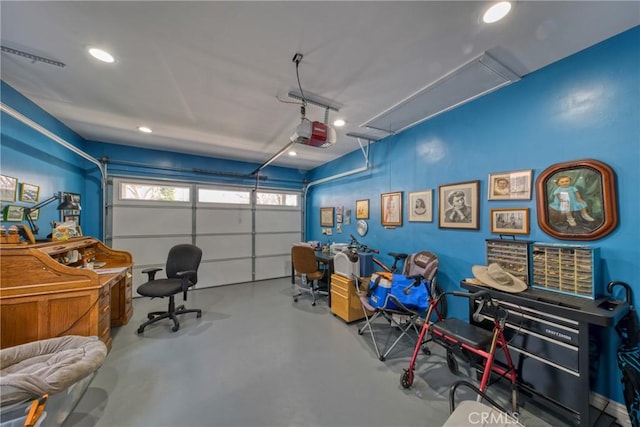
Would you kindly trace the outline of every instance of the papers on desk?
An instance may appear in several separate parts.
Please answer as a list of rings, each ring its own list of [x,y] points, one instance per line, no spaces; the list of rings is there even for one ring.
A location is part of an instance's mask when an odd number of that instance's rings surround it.
[[[116,267],[114,268],[104,268],[94,269],[95,272],[100,275],[113,274],[117,274],[122,272],[126,270],[128,268],[126,267]]]

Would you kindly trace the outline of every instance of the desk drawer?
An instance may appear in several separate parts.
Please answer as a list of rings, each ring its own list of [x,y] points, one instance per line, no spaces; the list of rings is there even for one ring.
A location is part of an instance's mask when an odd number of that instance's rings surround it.
[[[334,274],[331,277],[331,285],[332,289],[339,289],[345,294],[349,294],[353,291],[355,291],[355,284],[354,280],[346,278],[340,275]]]
[[[340,292],[336,292],[332,288],[331,293],[331,312],[335,315],[341,318],[347,322],[352,322],[364,318],[364,316],[361,305],[358,298],[349,298]]]

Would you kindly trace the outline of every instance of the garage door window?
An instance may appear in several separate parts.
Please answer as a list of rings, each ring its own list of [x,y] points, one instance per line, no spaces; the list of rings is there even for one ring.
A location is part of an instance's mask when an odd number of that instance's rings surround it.
[[[190,188],[177,186],[148,184],[128,182],[120,182],[120,200],[135,200],[158,201],[190,202]]]

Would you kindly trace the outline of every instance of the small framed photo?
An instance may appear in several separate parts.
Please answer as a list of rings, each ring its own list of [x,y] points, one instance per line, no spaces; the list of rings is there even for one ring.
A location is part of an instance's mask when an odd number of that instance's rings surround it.
[[[392,192],[390,193],[385,193],[381,194],[381,224],[384,226],[402,226],[402,192]]]
[[[4,175],[0,175],[0,201],[10,201],[12,202],[16,200],[16,196],[18,183],[18,179]]]
[[[37,209],[30,212],[29,217],[30,217],[32,221],[37,221],[39,218],[39,209]]]
[[[36,185],[26,183],[22,183],[21,186],[20,197],[20,201],[30,203],[37,203],[39,199],[39,195],[40,187]]]
[[[3,220],[9,222],[22,222],[24,215],[24,210],[22,206],[9,205],[4,208],[3,216]]]
[[[338,213],[334,216],[336,216],[336,223],[341,224],[339,223],[343,223],[343,215],[342,213]]]
[[[471,181],[439,186],[439,228],[468,229],[479,229],[479,180]]]
[[[323,207],[325,208],[320,208],[320,217],[321,227],[333,227],[334,225],[334,208],[332,207]]]
[[[408,201],[409,221],[414,222],[433,222],[433,190],[425,190],[427,191],[413,192],[409,193]]]
[[[503,208],[499,209],[490,209],[491,227],[491,232],[501,234],[520,234],[525,235],[529,234],[529,208]]]
[[[523,170],[521,171],[505,172],[489,174],[489,181],[488,200],[531,200],[532,179],[533,170]]]
[[[368,219],[369,217],[369,199],[365,199],[363,200],[357,200],[356,203],[356,219]]]

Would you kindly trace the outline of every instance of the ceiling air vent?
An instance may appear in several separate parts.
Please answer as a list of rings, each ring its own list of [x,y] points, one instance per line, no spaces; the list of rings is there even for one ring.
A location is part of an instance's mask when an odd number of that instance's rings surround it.
[[[452,71],[438,80],[426,86],[399,103],[366,122],[362,126],[388,132],[398,132],[465,103],[519,80],[519,76],[490,56],[486,52],[480,56]]]

